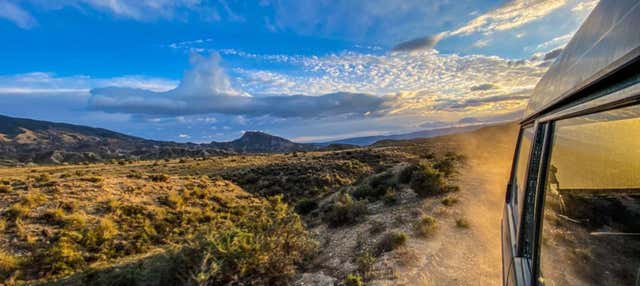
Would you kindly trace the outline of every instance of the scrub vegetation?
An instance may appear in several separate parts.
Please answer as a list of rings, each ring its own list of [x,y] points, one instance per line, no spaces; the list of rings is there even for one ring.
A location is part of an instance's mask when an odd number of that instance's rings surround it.
[[[323,243],[333,233],[341,233],[364,225],[371,239],[360,238],[359,246],[344,255],[355,267],[331,274],[348,285],[362,285],[378,275],[375,266],[380,257],[403,247],[413,237],[427,238],[437,231],[435,218],[426,215],[417,220],[400,216],[392,220],[374,220],[381,211],[407,208],[432,197],[441,201],[455,186],[455,171],[463,160],[449,155],[427,157],[397,148],[363,148],[350,150],[323,152],[304,152],[263,155],[237,155],[197,158],[70,165],[0,168],[0,278],[6,285],[23,284],[72,285],[227,285],[283,285],[292,283],[303,272],[315,267],[322,269],[314,260],[326,254]],[[319,227],[328,227],[331,232],[321,233],[314,231]]]

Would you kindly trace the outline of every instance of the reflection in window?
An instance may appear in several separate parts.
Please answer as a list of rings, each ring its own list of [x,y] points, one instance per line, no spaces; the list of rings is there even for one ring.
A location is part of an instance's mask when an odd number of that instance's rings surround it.
[[[541,271],[547,285],[637,285],[640,273],[640,106],[635,106],[559,121],[556,124],[546,182],[544,219],[541,243]]]
[[[514,201],[516,204],[518,211],[518,218],[521,218],[523,202],[524,198],[525,180],[527,165],[529,161],[529,157],[533,139],[534,135],[533,131],[533,127],[527,127],[522,130],[517,160],[516,172],[514,178],[513,186],[515,191],[514,192]]]

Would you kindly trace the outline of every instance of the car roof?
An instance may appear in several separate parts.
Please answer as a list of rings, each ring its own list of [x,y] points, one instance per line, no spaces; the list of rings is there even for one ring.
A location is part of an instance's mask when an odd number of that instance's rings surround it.
[[[569,42],[560,55],[538,83],[535,88],[524,113],[524,120],[534,117],[551,106],[583,89],[593,83],[615,72],[640,55],[640,34],[638,30],[640,26],[640,1],[632,0],[601,0]]]

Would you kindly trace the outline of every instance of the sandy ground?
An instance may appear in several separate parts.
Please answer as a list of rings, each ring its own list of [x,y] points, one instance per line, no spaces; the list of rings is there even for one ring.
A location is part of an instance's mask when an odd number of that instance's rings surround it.
[[[466,155],[468,159],[466,166],[461,170],[458,183],[460,191],[450,195],[458,199],[459,203],[448,207],[441,204],[442,197],[437,197],[417,200],[413,191],[400,191],[406,196],[395,206],[370,205],[366,221],[350,227],[333,229],[320,225],[311,230],[320,237],[321,251],[306,274],[308,279],[302,279],[295,285],[340,285],[340,278],[357,270],[353,258],[359,245],[375,245],[382,235],[369,232],[374,222],[383,223],[387,231],[401,231],[410,235],[406,245],[392,252],[388,252],[377,258],[366,285],[501,285],[502,277],[500,228],[506,185],[509,175],[517,132],[516,124],[469,133],[432,139],[420,148],[436,150],[455,150]],[[437,218],[437,230],[427,238],[418,237],[412,233],[412,225],[423,213]],[[456,226],[456,219],[465,218],[469,223],[468,229]]]

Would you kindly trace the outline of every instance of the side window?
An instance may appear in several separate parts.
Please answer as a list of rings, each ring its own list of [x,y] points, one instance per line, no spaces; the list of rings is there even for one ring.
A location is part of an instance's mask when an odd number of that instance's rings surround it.
[[[546,177],[542,228],[540,243],[540,273],[546,285],[637,285],[640,277],[640,105],[556,121]]]
[[[519,147],[516,161],[512,184],[512,201],[514,206],[517,210],[518,218],[521,218],[523,204],[524,200],[525,178],[534,135],[534,130],[533,125],[522,129],[520,137]]]

